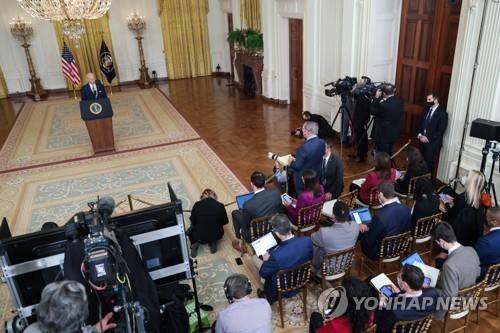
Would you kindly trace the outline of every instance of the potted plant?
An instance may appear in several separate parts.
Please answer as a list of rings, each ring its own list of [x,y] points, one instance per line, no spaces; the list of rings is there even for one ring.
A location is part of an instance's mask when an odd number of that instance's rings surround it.
[[[256,31],[251,29],[238,29],[228,33],[227,41],[234,45],[236,51],[256,56],[262,56],[263,52],[263,37],[262,33]]]

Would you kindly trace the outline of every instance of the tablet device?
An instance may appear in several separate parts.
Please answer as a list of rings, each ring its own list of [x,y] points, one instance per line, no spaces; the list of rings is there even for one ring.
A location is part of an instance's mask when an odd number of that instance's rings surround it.
[[[401,261],[401,266],[412,265],[413,265],[417,262],[424,264],[424,262],[418,253],[418,252],[415,251],[411,253]]]
[[[251,244],[254,249],[257,256],[260,256],[264,254],[276,246],[277,246],[277,244],[276,240],[273,235],[271,231],[265,235],[251,243]]]
[[[286,193],[285,193],[281,195],[282,200],[289,204],[292,204],[293,201],[291,196]]]
[[[350,215],[351,215],[352,220],[359,224],[366,224],[371,222],[372,218],[370,213],[369,208],[359,208],[361,209],[356,209],[351,211]]]
[[[236,202],[239,209],[242,209],[245,202],[249,200],[254,196],[254,192],[252,192],[245,194],[241,195],[237,195],[235,199],[236,199]]]

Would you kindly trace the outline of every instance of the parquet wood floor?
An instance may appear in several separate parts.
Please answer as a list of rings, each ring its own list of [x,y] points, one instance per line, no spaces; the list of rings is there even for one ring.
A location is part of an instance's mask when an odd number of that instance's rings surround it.
[[[301,110],[288,106],[284,106],[267,103],[260,99],[248,98],[233,87],[227,85],[228,81],[222,78],[204,77],[194,79],[178,80],[160,84],[159,88],[173,103],[181,114],[224,161],[246,186],[249,186],[249,175],[255,170],[260,170],[267,174],[271,174],[272,162],[267,159],[267,152],[271,151],[280,154],[287,154],[295,151],[302,141],[290,136],[290,130],[301,125]],[[15,116],[28,99],[20,97],[0,100],[0,145],[4,142],[14,122]],[[492,313],[481,312],[481,326],[470,322],[467,332],[500,332],[500,320]],[[349,162],[347,158],[343,158],[346,176],[355,174],[371,168],[370,162],[359,164]],[[431,332],[441,332],[440,322],[434,321],[431,327]],[[51,94],[48,98],[63,98],[70,95],[66,93]],[[352,271],[353,276],[359,276],[357,259]],[[120,90],[134,90],[140,88],[133,86],[123,86]],[[350,153],[350,149],[344,149],[343,157]],[[341,148],[334,141],[336,152]],[[402,165],[401,158],[397,158],[398,165]],[[352,179],[345,181],[347,187]],[[299,332],[296,330],[284,330],[288,332]],[[451,328],[456,327],[452,323]]]

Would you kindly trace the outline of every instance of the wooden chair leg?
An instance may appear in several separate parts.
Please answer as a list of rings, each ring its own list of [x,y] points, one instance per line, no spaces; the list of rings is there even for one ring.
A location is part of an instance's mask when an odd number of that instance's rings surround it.
[[[497,317],[500,316],[500,289],[499,287],[497,292],[496,309],[496,315]]]
[[[446,333],[447,329],[448,319],[448,313],[446,313],[444,321],[442,328],[442,333]]]
[[[363,254],[361,254],[360,262],[359,275],[361,276],[363,272],[364,264],[365,259],[364,258]]]
[[[283,307],[281,293],[279,293],[278,297],[279,303],[279,307],[281,322],[281,327],[284,328],[284,322]]]
[[[327,284],[327,282],[325,277],[322,273],[322,289],[323,291],[326,290]]]
[[[308,323],[307,310],[307,286],[306,284],[303,288],[303,304],[304,320],[307,324]]]

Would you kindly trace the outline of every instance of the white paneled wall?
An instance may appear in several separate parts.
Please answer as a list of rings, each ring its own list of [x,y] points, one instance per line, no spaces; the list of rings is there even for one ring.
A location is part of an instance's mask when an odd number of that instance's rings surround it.
[[[208,26],[209,30],[209,39],[211,56],[212,68],[214,72],[219,63],[222,72],[230,72],[230,60],[229,45],[226,39],[228,31],[228,25],[227,12],[223,11],[228,9],[222,5],[224,4],[218,1],[220,0],[209,0]]]

